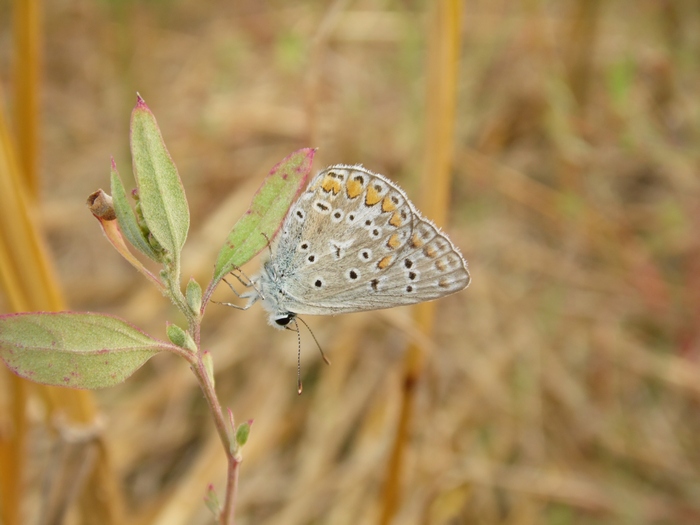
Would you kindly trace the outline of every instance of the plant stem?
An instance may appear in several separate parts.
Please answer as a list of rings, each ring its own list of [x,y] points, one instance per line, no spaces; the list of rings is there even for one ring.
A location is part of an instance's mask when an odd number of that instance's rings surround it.
[[[170,286],[169,293],[171,299],[187,317],[190,332],[198,350],[196,355],[190,354],[188,359],[200,385],[202,391],[206,399],[227,458],[228,467],[226,488],[223,508],[219,516],[220,525],[233,525],[235,521],[235,504],[237,491],[239,466],[241,459],[235,439],[235,428],[229,429],[220,403],[216,394],[214,380],[209,374],[203,360],[204,353],[200,344],[200,328],[201,316],[191,311],[186,299],[178,286]],[[176,284],[179,280],[179,267],[177,273],[173,273],[170,282]],[[205,305],[209,295],[202,304]],[[202,314],[205,306],[201,306]],[[212,293],[208,290],[208,294]]]
[[[224,507],[220,516],[220,521],[221,525],[233,525],[235,521],[235,506],[238,482],[238,476],[240,461],[235,455],[229,455],[227,482]]]
[[[231,434],[227,430],[227,424],[211,378],[208,374],[202,358],[203,354],[200,348],[195,361],[191,364],[208,403],[228,461],[228,467],[227,482],[223,509],[219,517],[220,525],[233,525],[235,520],[235,503],[238,481],[238,473],[241,460],[235,452],[235,443],[232,442],[234,429],[231,429]]]

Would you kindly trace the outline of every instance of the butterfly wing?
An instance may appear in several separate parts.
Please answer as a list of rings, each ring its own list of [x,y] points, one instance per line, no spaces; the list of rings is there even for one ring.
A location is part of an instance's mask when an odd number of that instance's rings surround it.
[[[371,310],[411,304],[438,298],[465,288],[470,279],[465,261],[448,238],[419,214],[401,189],[392,182],[359,166],[330,166],[318,174],[290,211],[273,254],[273,262],[278,284],[284,296],[281,306],[294,313],[307,314],[328,314]]]

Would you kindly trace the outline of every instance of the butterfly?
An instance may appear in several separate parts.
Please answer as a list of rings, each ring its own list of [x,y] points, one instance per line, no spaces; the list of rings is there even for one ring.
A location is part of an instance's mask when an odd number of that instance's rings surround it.
[[[240,296],[249,299],[245,309],[260,301],[269,314],[269,324],[283,329],[300,314],[327,315],[383,309],[437,299],[466,288],[471,280],[466,262],[451,240],[430,221],[423,217],[406,195],[394,182],[361,166],[335,165],[323,170],[311,180],[307,189],[292,206],[282,225],[277,244],[270,247],[270,256],[264,263],[261,272],[245,284],[253,290]]]

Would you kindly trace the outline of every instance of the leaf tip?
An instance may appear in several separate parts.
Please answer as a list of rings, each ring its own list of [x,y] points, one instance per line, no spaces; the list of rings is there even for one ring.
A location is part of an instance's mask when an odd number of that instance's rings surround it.
[[[311,160],[315,155],[318,150],[318,148],[304,148],[300,151],[304,152],[305,156]]]

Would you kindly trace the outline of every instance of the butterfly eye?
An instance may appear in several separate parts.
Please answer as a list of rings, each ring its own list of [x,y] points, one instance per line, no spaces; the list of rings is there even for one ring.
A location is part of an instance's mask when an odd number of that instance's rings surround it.
[[[288,312],[281,317],[275,318],[274,321],[277,325],[282,326],[287,326],[292,320],[295,316],[295,314]]]

